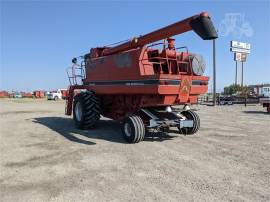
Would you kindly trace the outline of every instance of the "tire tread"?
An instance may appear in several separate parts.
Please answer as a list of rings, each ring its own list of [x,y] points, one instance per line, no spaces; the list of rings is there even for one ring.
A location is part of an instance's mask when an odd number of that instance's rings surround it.
[[[82,116],[83,116],[81,121],[79,122],[75,120],[76,125],[80,128],[83,129],[90,128],[94,126],[96,122],[100,119],[100,107],[98,99],[93,91],[85,91],[87,92],[82,92],[75,97],[74,100],[75,105],[76,103],[77,102],[81,102],[83,110],[84,111]],[[73,111],[73,115],[74,119],[76,119],[74,113]]]

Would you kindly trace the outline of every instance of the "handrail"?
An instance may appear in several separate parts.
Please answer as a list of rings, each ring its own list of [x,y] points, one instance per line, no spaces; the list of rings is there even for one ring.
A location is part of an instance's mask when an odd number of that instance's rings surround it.
[[[80,80],[85,79],[85,63],[82,61],[80,65],[73,64],[73,66],[66,68],[66,72],[69,80],[70,85],[78,85],[79,81],[78,83],[78,78],[80,78]],[[76,70],[79,70],[78,75]]]
[[[188,51],[188,47],[186,46],[181,46],[183,47],[179,47],[175,48],[175,50],[186,49],[186,53],[190,52]]]

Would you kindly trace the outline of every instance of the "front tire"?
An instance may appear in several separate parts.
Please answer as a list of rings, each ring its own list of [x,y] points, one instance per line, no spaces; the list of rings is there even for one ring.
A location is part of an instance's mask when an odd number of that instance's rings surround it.
[[[200,126],[200,119],[198,114],[193,111],[189,110],[186,111],[181,112],[181,114],[185,116],[188,120],[193,120],[193,127],[183,128],[178,128],[179,132],[184,134],[188,134],[189,135],[194,134],[199,130]]]
[[[122,131],[124,139],[129,143],[137,143],[143,140],[145,136],[145,127],[142,119],[138,116],[133,115],[135,116],[130,116],[125,118],[122,127]]]
[[[76,126],[81,129],[85,129],[93,127],[100,118],[100,106],[99,101],[96,95],[91,91],[88,91],[77,94],[74,99],[73,110],[73,119],[75,123]]]

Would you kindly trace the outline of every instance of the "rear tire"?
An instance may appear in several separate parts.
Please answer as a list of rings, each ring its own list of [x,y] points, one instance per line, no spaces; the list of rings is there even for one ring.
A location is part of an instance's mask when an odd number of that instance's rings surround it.
[[[122,133],[125,140],[129,143],[137,143],[143,140],[145,136],[145,127],[142,119],[138,116],[133,115],[135,116],[130,116],[125,118],[122,127]]]
[[[95,124],[100,118],[100,106],[99,101],[96,95],[91,91],[87,91],[78,94],[74,97],[73,112],[73,119],[75,123],[76,126],[81,129],[85,129],[93,127]]]
[[[181,114],[185,116],[188,120],[193,120],[193,127],[187,128],[180,128],[178,127],[179,132],[182,134],[187,134],[189,135],[194,134],[199,130],[200,126],[200,119],[198,115],[198,114],[193,111],[189,110],[186,111],[181,112]]]

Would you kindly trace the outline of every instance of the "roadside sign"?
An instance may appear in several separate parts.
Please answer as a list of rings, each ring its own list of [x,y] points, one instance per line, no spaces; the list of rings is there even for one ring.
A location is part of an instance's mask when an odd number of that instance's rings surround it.
[[[250,51],[251,50],[245,49],[243,49],[231,47],[230,50],[232,52],[237,52],[244,53],[248,53],[249,55]]]
[[[242,62],[246,62],[247,56],[247,54],[245,53],[241,53],[241,60]]]
[[[236,48],[244,49],[249,50],[251,49],[251,45],[248,43],[241,42],[235,41],[231,41],[231,47]]]
[[[247,54],[245,53],[235,52],[234,55],[234,60],[237,61],[242,62],[246,62],[247,56]]]
[[[241,54],[243,53],[235,52],[234,55],[234,60],[237,61],[241,61]]]
[[[238,62],[241,62],[242,66],[242,75],[241,86],[243,86],[243,82],[244,62],[246,62],[247,56],[249,54],[250,54],[251,45],[248,43],[241,42],[235,41],[230,41],[230,51],[233,52],[234,52],[234,59],[236,67],[235,76],[235,85],[237,85],[237,81],[238,77],[237,78],[238,69],[238,65],[237,67]]]

